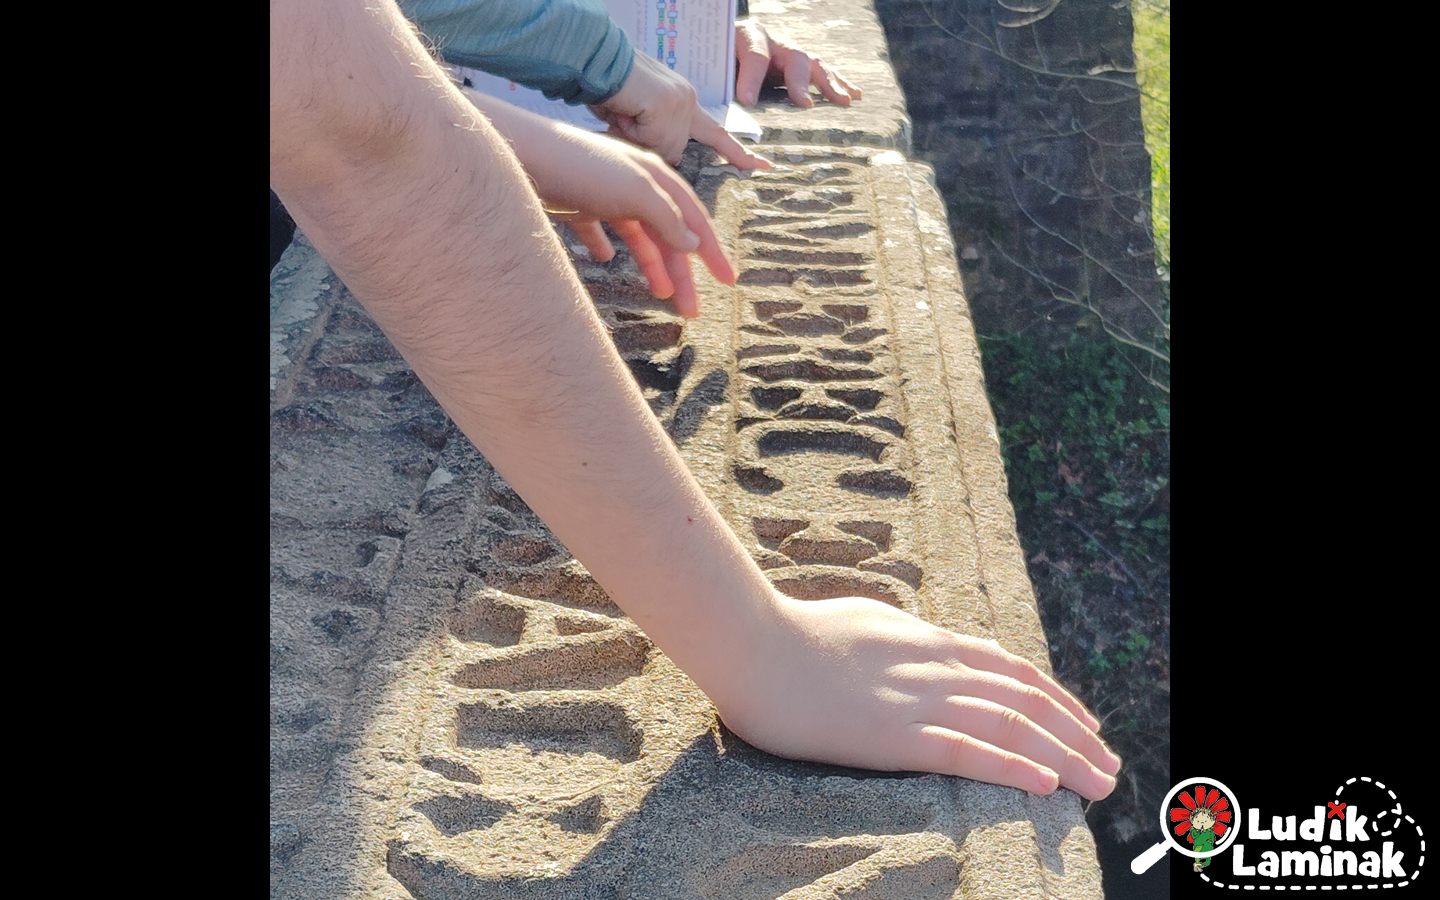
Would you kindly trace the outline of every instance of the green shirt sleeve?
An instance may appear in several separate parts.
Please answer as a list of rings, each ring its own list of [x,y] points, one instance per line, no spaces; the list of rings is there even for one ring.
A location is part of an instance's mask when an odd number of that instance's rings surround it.
[[[446,62],[488,72],[543,92],[549,99],[561,99],[572,105],[603,103],[620,90],[633,66],[634,50],[623,30],[609,16],[603,0],[398,0],[403,13],[426,35]]]

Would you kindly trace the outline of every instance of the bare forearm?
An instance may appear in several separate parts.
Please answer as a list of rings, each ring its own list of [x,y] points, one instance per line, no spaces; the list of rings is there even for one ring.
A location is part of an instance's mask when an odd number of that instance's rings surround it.
[[[277,124],[272,95],[272,183],[304,231],[362,302],[454,420],[637,623],[711,693],[725,690],[712,670],[746,652],[754,617],[765,613],[769,587],[693,480],[634,386],[506,144],[442,77],[390,7],[373,16],[356,5],[342,24],[348,43],[331,45],[335,58],[315,61],[299,75],[299,87],[326,100]],[[364,88],[385,109],[409,110],[403,132],[394,135],[367,105],[306,81],[307,73],[382,67],[398,57],[388,79],[366,72]],[[304,131],[276,152],[276,127]],[[310,9],[296,8],[300,33]],[[272,6],[272,56],[277,40]],[[371,135],[355,148],[354,135]]]

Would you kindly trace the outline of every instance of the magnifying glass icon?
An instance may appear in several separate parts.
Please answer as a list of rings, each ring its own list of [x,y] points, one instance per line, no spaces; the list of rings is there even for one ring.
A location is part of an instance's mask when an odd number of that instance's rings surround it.
[[[1204,860],[1228,848],[1240,831],[1241,811],[1233,791],[1214,779],[1198,777],[1185,780],[1172,787],[1160,809],[1160,826],[1164,838],[1132,860],[1131,869],[1137,875],[1146,872],[1171,849],[1197,860]],[[1184,840],[1187,834],[1196,840]]]

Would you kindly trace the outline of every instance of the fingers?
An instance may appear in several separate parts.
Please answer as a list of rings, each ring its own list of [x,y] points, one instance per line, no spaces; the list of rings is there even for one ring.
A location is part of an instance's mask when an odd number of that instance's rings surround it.
[[[652,293],[657,298],[666,299],[672,296],[675,291],[660,244],[664,241],[654,232],[649,230],[637,220],[611,221],[611,226],[625,242],[642,274],[650,285]]]
[[[612,137],[634,144],[639,144],[639,131],[637,122],[633,117],[623,116],[615,116],[604,119],[609,126],[607,132]]]
[[[653,295],[660,299],[671,299],[679,316],[693,318],[698,315],[698,298],[689,264],[689,253],[669,249],[663,237],[647,223],[635,220],[624,220],[610,223],[628,246],[637,265],[651,287]]]
[[[1083,756],[1028,718],[1013,709],[975,697],[953,696],[929,718],[933,724],[964,734],[1000,750],[1016,754],[1058,774],[1061,784],[1089,799],[1101,799],[1111,793],[1115,786],[1115,779],[1099,769]]]
[[[698,254],[708,269],[717,280],[726,285],[734,285],[738,277],[737,272],[719,242],[712,229],[707,227],[703,232]],[[709,224],[707,216],[705,225]]]
[[[635,210],[636,216],[650,226],[661,243],[681,252],[692,252],[703,243],[702,235],[707,234],[714,240],[713,230],[698,201],[687,183],[668,167],[640,158],[636,167],[644,172],[640,177],[648,176],[647,190],[640,191],[632,197],[640,205]]]
[[[698,315],[698,297],[689,263],[689,254],[669,247],[659,233],[646,223],[639,220],[621,220],[611,223],[612,227],[625,242],[642,274],[650,285],[652,294],[659,299],[671,299],[679,316],[693,318]]]
[[[824,64],[818,57],[812,57],[798,49],[788,50],[788,57],[784,58],[784,78],[791,101],[796,105],[807,108],[813,106],[814,102],[809,93],[809,85],[814,84],[828,101],[843,106],[848,106],[852,100],[861,98],[862,92]]]
[[[691,136],[694,115],[701,112],[694,87],[678,75],[662,67],[665,76],[671,79],[667,89],[637,115],[637,144],[651,148],[673,166],[678,164]]]
[[[673,117],[655,116],[646,111],[640,117],[625,115],[608,115],[601,117],[608,125],[608,134],[634,145],[652,150],[673,166],[678,165],[689,138],[685,130],[684,122]]]
[[[568,221],[567,223],[576,236],[589,251],[593,259],[599,262],[607,262],[614,258],[615,251],[599,222],[592,220],[585,221]]]
[[[767,76],[772,75],[782,77],[792,104],[805,109],[815,104],[808,91],[812,82],[829,102],[844,106],[862,96],[862,92],[836,72],[831,70],[818,58],[812,57],[783,35],[769,32],[757,22],[749,20],[736,25],[736,53],[738,62],[736,88],[737,99],[744,105],[754,105],[758,100],[759,91]]]
[[[1097,736],[1051,696],[1041,689],[998,674],[973,671],[952,689],[953,694],[990,702],[1017,713],[1044,730],[1064,745],[1079,753],[1094,766],[1108,775],[1113,775],[1120,768],[1120,759],[1104,747]]]
[[[603,185],[609,191],[580,198],[576,205],[586,211],[569,219],[572,228],[597,261],[604,262],[614,258],[614,249],[598,221],[607,220],[628,246],[637,265],[657,299],[673,298],[679,313],[691,318],[699,311],[688,254],[697,252],[716,279],[726,284],[736,283],[736,270],[723,249],[706,210],[687,181],[653,154],[627,148],[616,151],[623,164]]]
[[[671,295],[677,313],[685,318],[695,318],[698,314],[698,297],[695,290],[690,266],[688,253],[667,251],[662,246],[661,253],[670,283],[673,287]],[[652,239],[658,237],[647,226],[643,226]]]
[[[736,96],[743,105],[754,105],[758,100],[758,94],[770,67],[769,41],[763,30],[753,23],[737,24],[736,35],[737,71]]]
[[[825,67],[825,71],[830,77],[830,79],[837,83],[849,96],[851,100],[863,99],[863,91],[857,86],[851,83],[837,72],[836,72]]]
[[[697,240],[693,243],[683,246],[673,241],[666,241],[676,250],[696,251],[715,278],[725,284],[734,284],[737,277],[734,267],[718,240],[709,216],[688,183],[671,169],[655,167],[650,170],[651,176],[667,194],[689,234]],[[659,227],[659,222],[649,221],[652,226]]]
[[[793,105],[804,108],[813,107],[814,102],[809,93],[809,88],[811,81],[811,60],[804,52],[796,51],[791,53],[784,63],[783,75],[788,94]]]
[[[1007,652],[996,643],[973,638],[961,638],[965,650],[961,655],[961,662],[967,666],[999,674],[1044,691],[1085,725],[1092,733],[1099,730],[1100,722],[1070,693],[1026,659]]]
[[[905,765],[915,770],[955,775],[985,782],[1006,785],[1042,795],[1050,795],[1060,784],[1059,774],[1019,754],[996,747],[963,733],[935,725],[916,723],[908,726],[908,751],[901,756],[912,761]]]
[[[691,117],[692,126],[690,137],[714,149],[733,165],[742,170],[769,169],[773,166],[769,160],[748,150],[734,137],[700,108],[697,103]]]
[[[832,103],[843,106],[848,106],[852,99],[859,99],[859,92],[849,85],[836,73],[825,67],[821,60],[815,58],[811,60],[809,78],[819,88],[823,96]]]

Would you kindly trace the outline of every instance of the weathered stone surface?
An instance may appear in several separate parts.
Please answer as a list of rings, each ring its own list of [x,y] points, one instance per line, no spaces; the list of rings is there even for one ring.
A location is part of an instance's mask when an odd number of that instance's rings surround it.
[[[846,108],[831,104],[816,92],[811,93],[817,104],[808,110],[791,105],[783,88],[774,87],[761,90],[761,105],[752,111],[763,130],[762,144],[809,144],[893,148],[909,154],[911,146],[911,122],[891,63],[883,31],[869,0],[756,0],[749,5],[752,15],[769,29],[790,36],[796,44],[833,67],[865,92],[862,100]]]
[[[1048,798],[944,776],[896,776],[781,760],[746,746],[725,729],[698,688],[637,630],[428,398],[330,275],[332,290],[285,339],[289,363],[272,372],[271,891],[274,897],[555,898],[883,898],[1100,897],[1099,869],[1077,796],[1063,790]],[[855,110],[793,111],[870,130],[868,139],[764,146],[777,168],[749,177],[687,161],[743,276],[735,289],[701,278],[702,316],[686,323],[645,293],[631,262],[577,265],[641,388],[699,480],[778,586],[799,597],[870,596],[957,630],[990,638],[1048,668],[1046,649],[1014,531],[995,434],[943,209],[926,167],[907,162],[880,125],[853,125]],[[874,24],[868,3],[818,0],[784,22],[804,46],[827,19]],[[884,49],[875,30],[862,51],[837,44],[834,63],[883,98],[883,81],[866,68]],[[297,243],[294,271],[314,263]]]

